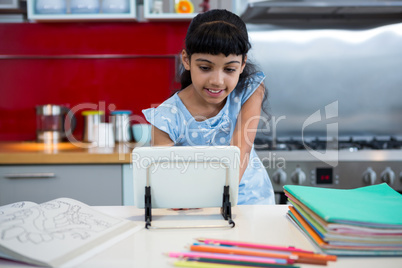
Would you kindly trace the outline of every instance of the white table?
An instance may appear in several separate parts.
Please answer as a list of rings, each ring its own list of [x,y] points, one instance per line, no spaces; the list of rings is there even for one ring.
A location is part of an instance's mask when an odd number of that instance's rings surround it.
[[[232,212],[236,227],[228,229],[192,229],[170,230],[151,230],[143,229],[81,264],[77,267],[83,268],[106,267],[154,268],[173,267],[171,264],[174,259],[169,258],[163,254],[172,251],[183,251],[199,237],[226,239],[288,246],[290,245],[308,250],[315,250],[315,248],[299,230],[286,218],[287,206],[283,205],[265,206],[235,206]],[[226,224],[217,208],[184,211],[174,211],[154,208],[152,226],[166,226],[212,224]],[[388,267],[402,267],[402,257],[367,258],[345,257],[338,257],[338,261],[329,263],[328,267]],[[114,207],[96,207],[100,210],[110,215],[127,218],[144,226],[144,210],[129,206],[118,206]],[[26,267],[28,266],[0,259],[0,267]],[[303,267],[325,267],[316,265],[299,265]]]

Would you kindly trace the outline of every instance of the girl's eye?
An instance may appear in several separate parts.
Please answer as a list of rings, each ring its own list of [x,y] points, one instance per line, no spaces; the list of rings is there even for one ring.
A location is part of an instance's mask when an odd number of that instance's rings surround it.
[[[226,68],[226,71],[229,72],[235,72],[236,70],[237,69],[230,68]]]
[[[199,66],[199,67],[202,71],[206,71],[210,70],[210,68],[205,66]]]

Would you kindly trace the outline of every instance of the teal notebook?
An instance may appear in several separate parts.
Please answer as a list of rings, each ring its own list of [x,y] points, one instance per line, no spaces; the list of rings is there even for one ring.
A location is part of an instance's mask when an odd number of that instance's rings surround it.
[[[288,185],[283,186],[285,190],[313,211],[324,220],[330,223],[339,223],[373,227],[378,228],[402,228],[402,195],[394,190],[385,183],[381,184],[353,189],[331,189],[315,187]]]

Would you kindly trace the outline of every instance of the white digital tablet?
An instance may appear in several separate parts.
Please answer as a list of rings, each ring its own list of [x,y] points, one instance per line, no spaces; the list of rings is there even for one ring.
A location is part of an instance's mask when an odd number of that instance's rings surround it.
[[[238,147],[232,146],[207,146],[203,147],[185,146],[176,146],[172,147],[139,147],[134,149],[132,153],[132,158],[134,182],[134,193],[135,205],[139,208],[145,208],[145,187],[150,185],[151,200],[152,208],[191,208],[222,207],[222,203],[224,190],[224,186],[229,186],[229,199],[232,207],[237,204],[239,179],[240,151]]]

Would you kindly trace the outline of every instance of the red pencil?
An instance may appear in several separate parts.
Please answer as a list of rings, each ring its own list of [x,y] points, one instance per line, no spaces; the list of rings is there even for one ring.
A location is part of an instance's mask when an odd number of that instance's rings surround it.
[[[272,250],[285,251],[294,252],[298,252],[314,254],[314,252],[312,251],[308,251],[301,249],[293,247],[273,246],[274,245],[261,244],[245,242],[233,241],[228,240],[224,240],[205,238],[199,238],[198,241],[203,242],[206,244],[223,245],[237,246],[239,247],[254,248]]]

